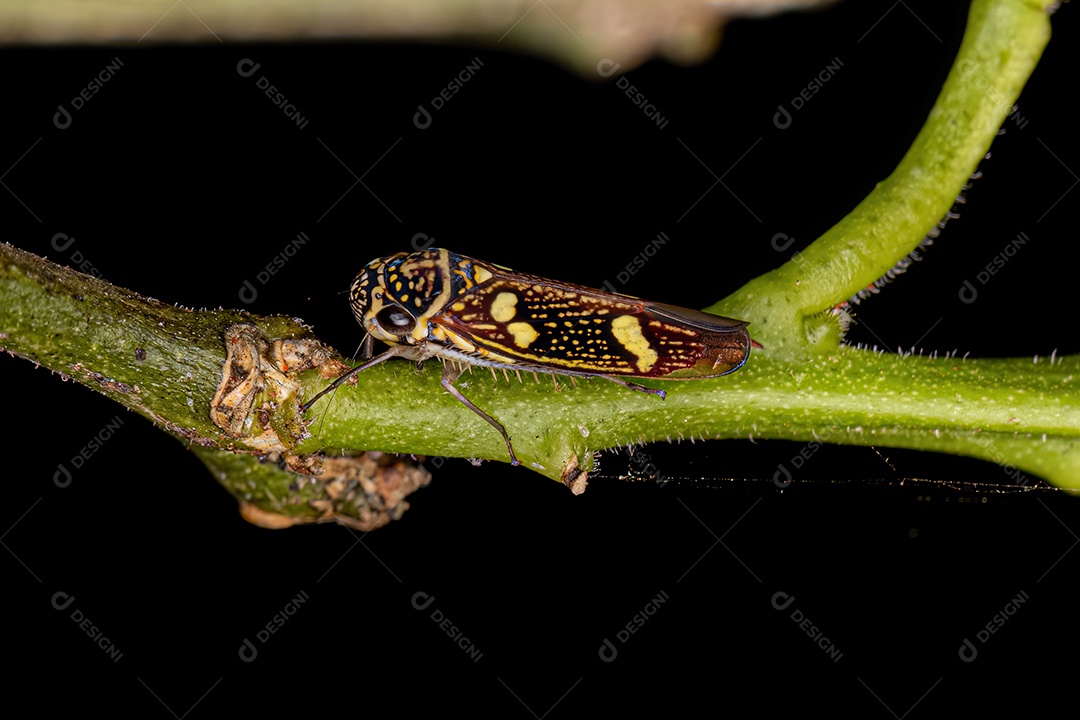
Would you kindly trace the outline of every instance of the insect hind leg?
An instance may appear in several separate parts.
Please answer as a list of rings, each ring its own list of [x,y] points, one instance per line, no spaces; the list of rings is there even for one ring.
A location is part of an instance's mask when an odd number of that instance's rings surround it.
[[[448,364],[444,366],[441,383],[444,388],[459,401],[497,429],[505,441],[511,460],[511,464],[515,466],[520,465],[520,461],[516,458],[510,438],[502,424],[480,409],[460,392],[453,383],[461,373],[460,368],[453,368]]]
[[[634,383],[625,380],[611,375],[601,375],[603,378],[621,385],[630,389],[657,396],[662,399],[666,399],[666,392],[661,389],[650,388]]]

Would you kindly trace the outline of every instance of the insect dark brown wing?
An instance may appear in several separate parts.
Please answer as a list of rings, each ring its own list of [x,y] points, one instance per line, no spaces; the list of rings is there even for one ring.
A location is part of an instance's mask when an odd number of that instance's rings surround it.
[[[736,370],[747,360],[751,344],[745,322],[596,289],[513,272],[483,262],[488,278],[455,298],[431,321],[461,346],[461,341],[475,346],[477,359],[492,364],[569,374],[668,379],[694,379],[716,377]]]

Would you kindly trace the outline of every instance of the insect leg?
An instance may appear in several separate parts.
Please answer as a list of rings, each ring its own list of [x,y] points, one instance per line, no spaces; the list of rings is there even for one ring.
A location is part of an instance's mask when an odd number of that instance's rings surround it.
[[[397,356],[408,353],[412,348],[409,346],[394,346],[394,347],[375,358],[367,362],[353,368],[339,377],[332,383],[318,393],[309,401],[303,405],[300,409],[301,414],[306,413],[322,396],[335,389],[352,377],[362,371]]]
[[[628,388],[639,391],[658,396],[662,399],[666,399],[666,392],[661,389],[656,389],[650,388],[637,384],[629,382],[620,378],[608,375],[600,375],[605,379],[609,380]]]
[[[520,461],[516,457],[509,437],[505,430],[504,426],[479,408],[465,397],[453,384],[460,374],[460,370],[455,371],[448,366],[444,366],[441,384],[446,390],[458,400],[481,417],[499,431],[506,443],[509,453],[512,465],[520,465]]]

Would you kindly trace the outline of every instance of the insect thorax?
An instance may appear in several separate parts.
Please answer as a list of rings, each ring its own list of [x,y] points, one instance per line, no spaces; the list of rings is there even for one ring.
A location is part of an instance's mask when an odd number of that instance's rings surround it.
[[[440,313],[456,298],[490,277],[490,273],[478,263],[441,248],[415,253],[401,253],[372,261],[357,275],[350,289],[351,309],[358,322],[376,338],[392,344],[418,344],[435,340],[430,333],[429,321]],[[395,328],[385,320],[397,319],[401,327]],[[388,309],[400,308],[400,314]],[[403,332],[407,320],[409,324],[407,332]]]

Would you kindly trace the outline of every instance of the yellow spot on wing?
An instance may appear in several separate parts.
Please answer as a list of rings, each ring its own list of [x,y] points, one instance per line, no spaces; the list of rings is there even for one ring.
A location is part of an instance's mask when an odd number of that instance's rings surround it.
[[[513,318],[516,314],[517,294],[510,292],[500,292],[492,301],[490,313],[492,318],[499,322],[507,322]]]
[[[491,273],[482,267],[474,264],[473,268],[474,270],[473,274],[476,282],[479,283],[484,283],[492,277]]]
[[[530,324],[521,322],[507,324],[507,330],[512,334],[514,342],[518,347],[527,348],[540,335]]]
[[[649,344],[648,340],[643,335],[641,325],[637,318],[629,315],[624,315],[617,318],[611,323],[612,333],[622,346],[637,358],[636,366],[640,372],[647,372],[658,361],[658,354]]]

